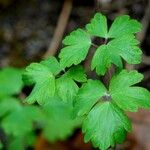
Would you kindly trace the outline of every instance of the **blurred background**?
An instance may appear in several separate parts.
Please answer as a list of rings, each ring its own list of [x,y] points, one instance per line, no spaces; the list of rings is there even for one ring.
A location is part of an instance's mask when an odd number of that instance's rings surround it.
[[[32,62],[37,62],[44,58],[48,57],[50,55],[57,55],[62,45],[61,41],[63,37],[73,30],[79,27],[83,28],[90,20],[96,12],[100,12],[107,16],[109,25],[115,17],[122,14],[127,14],[141,22],[143,25],[143,29],[137,36],[141,43],[141,47],[143,51],[143,59],[141,64],[136,66],[126,65],[127,69],[137,69],[144,74],[144,80],[140,85],[150,90],[150,30],[149,26],[150,22],[150,0],[27,0],[0,0],[0,67],[1,69],[9,66],[19,68],[23,68]],[[126,141],[122,144],[116,147],[117,150],[150,150],[150,111],[141,110],[137,113],[128,114],[133,122],[133,131],[130,135],[129,133]],[[77,128],[71,137],[68,137],[66,141],[60,142],[60,141],[53,143],[49,142],[38,133],[36,135],[36,139],[31,146],[30,146],[25,149],[46,150],[91,150],[93,149],[90,143],[84,145],[82,133]],[[7,142],[5,133],[0,128],[0,140],[3,145],[0,149],[6,149]],[[84,63],[85,67],[90,77],[92,75],[89,71],[89,63],[90,55]],[[29,90],[27,87],[22,90],[26,92],[21,95],[22,99]]]

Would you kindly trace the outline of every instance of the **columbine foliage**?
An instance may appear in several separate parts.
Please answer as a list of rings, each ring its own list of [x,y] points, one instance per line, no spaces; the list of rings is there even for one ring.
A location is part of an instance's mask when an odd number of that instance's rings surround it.
[[[95,146],[103,150],[107,149],[111,146],[115,146],[115,143],[120,143],[122,140],[123,132],[125,135],[126,131],[131,131],[131,124],[129,120],[125,114],[124,114],[123,110],[132,111],[136,111],[140,108],[150,108],[150,92],[142,87],[131,86],[141,81],[144,76],[136,71],[130,71],[122,70],[119,74],[114,76],[110,82],[108,91],[105,86],[101,82],[97,80],[89,80],[81,87],[75,100],[74,109],[74,115],[79,116],[87,115],[87,116],[83,123],[83,131],[85,134],[85,142],[91,140]]]
[[[85,59],[91,44],[92,43],[89,37],[90,36],[101,37],[105,38],[105,44],[101,45],[98,47],[92,60],[91,68],[93,71],[96,67],[96,70],[97,74],[102,75],[104,75],[109,67],[110,67],[112,63],[121,68],[122,68],[122,62],[121,57],[125,60],[130,64],[136,64],[140,63],[141,59],[141,51],[137,45],[139,43],[135,38],[134,33],[136,33],[141,30],[141,24],[135,20],[131,19],[127,15],[119,17],[116,18],[109,30],[107,28],[107,21],[106,17],[99,13],[98,12],[87,26],[86,24],[87,34],[84,30],[80,29],[73,31],[70,35],[65,38],[63,43],[66,45],[70,45],[66,47],[64,47],[61,51],[60,56],[59,54],[61,65],[62,63],[64,67],[68,67],[73,64],[77,65],[78,64]],[[111,41],[107,43],[108,39],[109,40]]]
[[[33,83],[35,83],[34,87],[30,95],[26,99],[28,103],[33,103],[36,101],[40,104],[42,105],[49,102],[49,100],[53,98],[56,95],[60,96],[64,101],[68,101],[66,100],[72,101],[73,97],[76,95],[79,88],[76,82],[85,82],[86,80],[86,76],[82,66],[76,66],[72,68],[65,72],[63,71],[55,57],[51,57],[39,63],[33,63],[28,66],[23,76],[26,81]],[[64,72],[62,75],[60,75],[58,74],[62,71]],[[55,60],[55,64],[54,62],[53,60]]]
[[[117,143],[121,143],[124,141],[127,132],[131,131],[131,123],[124,111],[130,111],[134,112],[141,108],[150,108],[150,92],[143,88],[135,85],[143,79],[143,75],[135,71],[128,71],[123,68],[123,60],[130,64],[139,64],[141,61],[141,56],[142,52],[138,46],[139,42],[134,35],[141,30],[141,24],[135,20],[126,15],[117,17],[108,30],[107,20],[105,16],[99,13],[97,13],[88,25],[87,23],[85,30],[81,29],[78,29],[70,33],[63,41],[64,46],[59,55],[60,61],[58,61],[53,56],[39,63],[31,63],[26,69],[24,76],[26,83],[34,84],[34,87],[31,93],[26,99],[28,103],[33,103],[37,101],[48,115],[49,119],[46,127],[43,133],[51,142],[58,139],[63,139],[70,135],[76,126],[80,124],[83,118],[82,130],[85,135],[84,138],[85,142],[91,140],[94,146],[100,149],[105,150],[110,147],[114,147]],[[93,35],[95,37],[104,39],[104,42],[97,46],[96,50],[91,62],[91,71],[95,70],[98,76],[105,75],[108,70],[114,65],[116,70],[112,78],[109,82],[108,88],[102,81],[90,79],[87,80],[85,72],[81,64],[80,63],[85,60],[91,46],[95,45],[92,40]],[[72,113],[76,120],[70,117]],[[47,133],[51,131],[51,135]],[[58,133],[54,132],[56,129]]]

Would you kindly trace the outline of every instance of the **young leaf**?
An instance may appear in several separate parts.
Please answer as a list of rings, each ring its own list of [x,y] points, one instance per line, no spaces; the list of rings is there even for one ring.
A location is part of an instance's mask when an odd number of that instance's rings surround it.
[[[34,103],[36,101],[41,105],[49,101],[49,98],[54,96],[55,92],[55,78],[54,76],[47,66],[44,65],[39,63],[33,63],[26,68],[26,73],[24,75],[31,79],[31,80],[35,82],[35,85],[30,95],[26,99],[29,104]]]
[[[91,21],[92,22],[88,24],[87,23],[86,28],[89,34],[90,33],[92,35],[100,37],[107,38],[107,20],[105,16],[100,13],[96,13],[94,17]]]
[[[127,117],[120,108],[110,102],[102,102],[98,104],[89,112],[89,113],[86,119],[84,120],[83,125],[83,131],[85,134],[84,140],[87,142],[90,140],[91,140],[94,146],[99,148],[102,150],[106,150],[111,146],[113,147],[116,143],[120,143],[124,140],[122,140],[122,136],[123,132],[125,135],[125,131],[130,131],[131,129],[131,124],[128,118]]]
[[[133,19],[129,19],[131,18],[127,15],[123,15],[125,16],[120,16],[116,18],[111,26],[109,31],[108,33],[108,37],[113,38],[119,38],[124,35],[129,34],[133,34],[138,32],[141,31],[141,27],[142,27],[140,23],[137,21]]]
[[[74,104],[74,115],[81,116],[85,115],[85,114],[89,113],[89,112],[92,108],[100,99],[107,91],[103,84],[99,81],[97,80],[93,81],[95,80],[88,80],[87,83],[83,84],[84,85],[80,88],[78,93],[75,99]]]
[[[23,85],[22,80],[21,73],[23,72],[20,70],[15,68],[7,67],[9,68],[5,68],[1,70],[0,71],[0,98],[1,98],[13,95],[14,94],[18,94],[21,90]]]
[[[56,141],[57,140],[64,140],[72,134],[75,128],[80,126],[81,122],[81,119],[72,119],[71,116],[72,111],[73,107],[72,106],[72,102],[66,103],[62,101],[62,100],[57,97],[54,97],[53,99],[49,101],[49,103],[43,106],[43,109],[47,116],[46,122],[46,126],[44,127],[43,134],[45,138],[52,142]]]
[[[65,67],[69,67],[74,64],[75,65],[79,64],[80,62],[84,60],[87,54],[91,44],[91,40],[89,36],[85,31],[81,29],[76,29],[78,30],[74,31],[68,36],[63,40],[63,44],[67,46],[65,47],[61,50],[61,51],[59,55],[60,60],[60,64],[65,68]]]
[[[138,83],[143,79],[143,75],[139,73],[136,71],[131,71],[129,72],[125,70],[124,70],[117,75],[113,77],[110,83],[109,90],[111,94],[112,100],[122,109],[128,111],[137,111],[139,107],[140,108],[150,108],[150,92],[147,90],[141,87],[133,86],[134,84]]]

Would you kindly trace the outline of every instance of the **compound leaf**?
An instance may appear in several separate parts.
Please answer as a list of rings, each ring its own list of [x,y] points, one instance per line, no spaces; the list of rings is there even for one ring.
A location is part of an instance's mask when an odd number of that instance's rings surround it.
[[[85,31],[81,29],[76,29],[78,30],[74,31],[68,36],[63,40],[63,44],[67,46],[65,47],[61,50],[61,51],[59,55],[60,60],[60,64],[65,68],[65,67],[69,67],[74,64],[75,65],[79,64],[80,62],[84,60],[87,54],[91,44],[91,40],[89,36]]]
[[[100,13],[96,13],[94,17],[91,21],[92,22],[88,24],[87,23],[86,28],[89,34],[90,33],[92,35],[100,37],[107,38],[107,20],[105,16]]]
[[[75,99],[74,106],[74,116],[81,116],[85,115],[85,118],[83,122],[83,131],[85,134],[85,142],[91,140],[94,146],[104,150],[108,149],[111,145],[112,148],[116,143],[122,143],[126,136],[126,132],[131,130],[131,124],[129,120],[124,113],[124,109],[126,111],[137,111],[138,108],[150,108],[150,92],[143,88],[132,85],[139,83],[143,79],[143,75],[142,75],[136,71],[129,71],[123,70],[118,74],[114,76],[110,82],[109,89],[109,93],[101,82],[99,81],[88,80],[80,89]]]
[[[124,16],[120,16],[116,18],[112,24],[108,33],[108,37],[113,38],[119,38],[124,35],[129,34],[133,34],[138,32],[141,31],[141,27],[142,27],[140,23],[137,21],[133,19],[129,19],[131,18],[127,15],[122,15]]]
[[[134,84],[138,83],[143,79],[143,75],[139,73],[136,71],[131,71],[129,72],[125,70],[123,70],[117,75],[113,77],[110,83],[109,90],[111,94],[112,98],[113,101],[122,109],[128,111],[137,111],[139,107],[140,108],[150,108],[150,92],[147,90],[141,87],[133,86]]]
[[[130,131],[131,129],[131,124],[128,118],[119,107],[110,102],[100,102],[102,103],[98,103],[89,113],[83,123],[83,131],[85,134],[84,140],[87,142],[90,140],[91,140],[94,146],[99,148],[102,150],[107,150],[111,145],[112,147],[117,143],[121,143],[124,139],[126,131]],[[122,136],[123,134],[123,138]]]
[[[110,67],[112,63],[116,65],[117,67],[122,69],[123,66],[122,63],[121,57],[126,60],[129,64],[137,64],[141,62],[142,51],[140,49],[137,45],[139,42],[136,40],[134,35],[126,35],[119,38],[111,40],[107,45],[101,45],[96,51],[92,60],[91,68],[93,71],[96,67],[96,71],[98,75],[104,75],[106,72],[109,67],[110,69]]]

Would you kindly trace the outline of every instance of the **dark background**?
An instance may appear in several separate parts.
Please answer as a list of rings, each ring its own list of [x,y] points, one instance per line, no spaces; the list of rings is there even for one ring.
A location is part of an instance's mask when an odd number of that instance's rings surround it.
[[[48,53],[57,55],[62,45],[61,42],[61,37],[63,37],[73,30],[79,27],[83,28],[90,20],[96,12],[100,12],[107,16],[109,25],[115,17],[122,14],[127,14],[134,18],[138,20],[143,23],[143,28],[142,32],[138,34],[138,38],[141,42],[141,47],[144,53],[142,62],[140,65],[132,66],[127,66],[128,69],[138,69],[145,77],[142,83],[142,85],[150,90],[150,30],[149,26],[150,16],[150,1],[146,0],[73,0],[27,0],[0,0],[0,69],[6,66],[23,67],[34,61],[40,61],[44,57],[48,56]],[[133,121],[133,133],[129,134],[126,141],[123,145],[119,145],[116,149],[121,150],[150,150],[150,111],[145,111],[141,110],[137,113],[132,114],[128,114]],[[35,147],[35,149],[40,150],[84,150],[84,149],[88,150],[92,149],[90,144],[83,144],[83,140],[80,131],[76,131],[76,132],[68,141],[64,142],[59,142],[55,144],[51,144],[47,142],[41,137],[39,137]],[[85,61],[84,65],[88,71],[88,65],[90,57]],[[66,8],[64,12],[62,12],[62,7]],[[62,15],[63,19],[59,17]],[[64,19],[68,17],[70,19]]]

